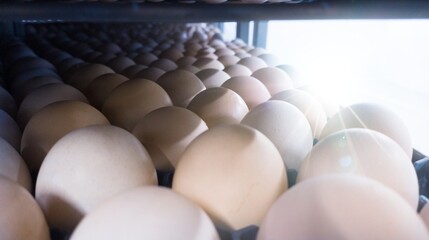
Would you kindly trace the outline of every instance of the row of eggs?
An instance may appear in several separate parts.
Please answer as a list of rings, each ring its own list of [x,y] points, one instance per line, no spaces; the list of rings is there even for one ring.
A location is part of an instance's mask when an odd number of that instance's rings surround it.
[[[147,121],[142,126],[142,133],[153,134],[150,138],[155,138],[162,135],[153,133],[165,131],[171,133],[172,124],[177,124],[175,129],[189,130],[196,135],[181,132],[176,136],[171,136],[169,141],[161,143],[157,146],[148,146],[144,143],[145,148],[149,151],[149,154],[143,150],[140,144],[127,132],[114,127],[100,126],[89,127],[73,131],[54,144],[43,162],[36,188],[36,197],[44,210],[48,221],[52,226],[66,229],[75,226],[84,213],[90,212],[104,196],[113,194],[115,187],[121,188],[125,185],[134,184],[140,185],[143,181],[149,184],[156,184],[154,168],[149,166],[151,163],[150,159],[160,159],[176,168],[173,189],[198,203],[209,215],[216,224],[224,224],[231,228],[235,229],[252,224],[260,224],[261,220],[272,204],[287,188],[286,174],[282,157],[272,138],[280,136],[280,146],[283,140],[289,145],[298,142],[299,134],[291,136],[291,141],[286,141],[288,136],[287,131],[291,132],[292,127],[287,129],[286,121],[290,121],[291,116],[299,116],[298,119],[303,120],[296,126],[306,129],[310,140],[305,142],[312,142],[313,134],[309,123],[305,121],[305,115],[300,110],[285,102],[273,100],[256,105],[247,113],[237,117],[238,121],[251,126],[253,122],[259,131],[240,125],[210,126],[210,130],[206,131],[208,124],[204,124],[203,117],[196,115],[182,107],[163,107],[149,113],[141,118],[141,122]],[[326,137],[331,141],[323,140],[310,152],[308,159],[298,164],[295,169],[305,169],[304,172],[300,170],[298,179],[305,179],[309,176],[319,175],[318,169],[322,169],[327,172],[331,172],[337,168],[336,159],[340,163],[344,170],[368,175],[389,185],[407,199],[412,206],[416,207],[415,197],[419,197],[415,187],[412,169],[410,162],[410,149],[405,146],[406,154],[402,151],[394,141],[378,133],[367,130],[352,130]],[[94,213],[93,217],[89,216],[76,230],[76,239],[82,239],[89,234],[106,234],[104,237],[122,233],[108,224],[115,224],[119,221],[114,217],[105,217],[113,206],[124,206],[124,201],[128,202],[132,199],[139,201],[137,196],[147,196],[142,192],[158,192],[156,193],[146,193],[157,195],[168,194],[173,195],[173,193],[161,193],[167,190],[140,190],[127,195],[121,195],[109,205],[110,200],[106,201],[107,208],[99,207],[100,218]],[[343,115],[349,115],[350,127],[356,127],[362,120],[368,127],[382,131],[381,126],[389,125],[381,117],[388,113],[394,118],[385,118],[394,122],[392,126],[397,126],[400,132],[404,128],[389,111],[379,106],[363,104],[344,109],[345,114],[332,117],[338,121],[342,120]],[[56,127],[60,128],[64,125],[57,122],[67,122],[72,116],[66,116],[65,104],[85,105],[77,102],[60,102],[46,107],[31,118],[30,122],[49,107],[52,112],[58,111],[64,117],[60,120],[47,120],[39,121],[44,123],[47,128],[36,134],[46,134],[50,128]],[[349,187],[346,183],[369,186],[373,188],[380,188],[379,184],[348,176],[341,180],[328,178],[320,181],[312,181],[312,185],[325,184],[332,185],[334,190]],[[316,165],[319,161],[309,164],[311,157],[324,156],[327,147],[332,150],[332,146],[343,146],[343,155],[341,151],[336,158],[332,158],[334,169],[329,169],[329,164]],[[285,227],[278,226],[277,230],[272,228],[276,223],[270,216],[280,211],[270,210],[265,222],[275,222],[268,224],[262,224],[260,235],[261,239],[278,239],[273,235]],[[370,153],[367,146],[372,146],[380,156],[369,153],[377,161],[384,160],[389,162],[383,164],[372,161],[365,162],[357,159],[367,159],[368,156],[356,156],[355,151],[359,153],[358,149],[363,148]],[[414,236],[425,236],[420,223],[408,210],[404,210],[404,216],[408,217],[416,230]],[[166,154],[162,148],[172,142],[180,142],[173,153]],[[365,114],[375,116],[382,124],[370,125],[374,120],[365,120]],[[102,224],[100,219],[109,219],[113,222],[104,222],[103,232],[99,231],[91,226]],[[311,184],[306,181],[305,186],[302,182],[282,196],[292,195],[292,190],[302,188]],[[391,174],[386,177],[380,176],[385,167],[393,165]],[[211,231],[205,230],[206,236],[198,236],[194,239],[214,238]],[[139,80],[128,80],[122,84],[130,82],[149,83],[154,86],[159,80],[154,82]],[[319,187],[309,186],[310,190],[302,191],[303,195],[316,191]],[[134,219],[135,215],[130,216],[125,210],[123,222],[129,222],[128,218]],[[169,156],[181,151],[181,156],[175,160],[170,160]],[[182,115],[193,116],[193,120],[179,121]],[[94,171],[99,173],[101,183],[95,182]],[[219,94],[209,94],[208,98],[214,101]],[[394,209],[405,209],[401,204],[394,203]],[[120,109],[133,105],[136,101],[121,105]],[[190,233],[198,232],[193,223]],[[376,196],[380,195],[379,202],[385,190],[381,190]],[[387,128],[387,136],[389,131],[395,132],[395,128]],[[302,219],[304,225],[309,223],[309,219]],[[142,88],[134,84],[131,90]],[[204,223],[210,223],[206,217],[202,217]],[[389,182],[388,179],[396,179],[398,183]],[[399,225],[398,231],[408,226]],[[281,204],[275,203],[272,208],[276,206],[285,207]],[[121,99],[134,94],[126,93]],[[275,122],[269,119],[269,115],[274,116]],[[277,128],[283,128],[283,133],[279,133]],[[203,229],[213,228],[203,224]],[[88,153],[91,157],[91,165],[88,161]],[[352,119],[357,114],[361,119]],[[390,151],[379,151],[384,147]],[[152,205],[148,203],[147,208],[152,209]],[[137,154],[135,158],[130,157],[133,153]],[[151,139],[152,143],[156,143],[157,139]],[[141,159],[146,159],[144,167]],[[382,165],[383,170],[375,170]],[[342,158],[351,155],[355,158]],[[83,115],[76,118],[79,122]],[[408,238],[420,239],[409,235]],[[285,229],[297,229],[292,226]],[[192,237],[183,237],[183,239],[192,239]],[[403,139],[407,140],[408,136],[404,135]],[[299,194],[295,196],[302,201]],[[357,204],[364,200],[356,200]],[[307,167],[299,168],[300,164]],[[93,111],[87,108],[87,113]],[[323,197],[314,199],[320,201]],[[131,132],[135,133],[136,126]],[[285,163],[290,166],[293,162]],[[294,206],[289,203],[285,206]],[[340,180],[344,185],[338,184]],[[244,100],[242,105],[247,105]],[[186,150],[184,145],[189,145]],[[215,89],[227,89],[215,87]],[[212,88],[200,92],[206,92]],[[228,106],[224,102],[222,106]],[[181,142],[175,139],[185,140]],[[350,149],[350,143],[354,146]],[[318,150],[321,154],[315,154]],[[385,211],[386,207],[379,211]],[[162,234],[158,230],[157,235]],[[147,178],[142,180],[143,175]],[[363,195],[366,199],[366,194],[358,194]],[[55,105],[57,110],[53,110]],[[374,142],[378,144],[368,144]],[[177,148],[182,148],[178,152]],[[352,150],[354,154],[349,154]],[[91,188],[91,183],[95,184]],[[136,219],[136,224],[140,221]],[[110,229],[114,232],[106,231]],[[351,113],[347,114],[348,109]],[[46,213],[47,209],[51,212]],[[338,192],[347,192],[342,190]]]

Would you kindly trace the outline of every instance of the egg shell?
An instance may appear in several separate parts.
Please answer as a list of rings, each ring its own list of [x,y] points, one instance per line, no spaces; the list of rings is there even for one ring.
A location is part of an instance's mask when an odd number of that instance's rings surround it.
[[[35,77],[23,83],[19,84],[12,85],[11,90],[18,102],[22,102],[23,99],[29,94],[38,88],[48,84],[58,83],[62,83],[62,80],[52,77]]]
[[[21,131],[18,125],[10,115],[4,111],[0,109],[0,137],[7,141],[7,142],[17,150],[19,150],[20,146],[21,138]]]
[[[19,154],[16,149],[15,149],[7,142],[4,139],[0,138],[0,176],[4,177],[19,184],[30,192],[32,191],[32,186],[31,177],[27,166],[22,158]]]
[[[108,73],[110,74],[105,74],[100,76],[95,79],[87,86],[86,91],[86,96],[88,96],[92,106],[96,107],[97,109],[101,109],[105,101],[113,90],[118,86],[124,82],[128,80],[128,78],[120,74],[112,73]]]
[[[262,59],[255,57],[244,57],[237,63],[243,65],[249,68],[252,73],[262,68],[267,67],[267,65]]]
[[[175,106],[186,107],[192,99],[197,94],[205,89],[204,85],[196,75],[190,72],[183,70],[178,69],[173,71],[168,72],[161,76],[156,82],[167,92]]]
[[[198,72],[196,75],[202,82],[205,86],[207,88],[216,87],[220,87],[224,82],[230,78],[228,74],[221,70],[216,69],[212,69],[208,68],[210,69],[205,69]]]
[[[198,60],[193,63],[193,67],[194,66],[200,69],[205,69],[210,68],[222,70],[224,69],[224,65],[220,62],[217,60],[210,58],[199,58]]]
[[[264,54],[258,55],[257,57],[262,59],[269,67],[273,67],[277,66],[281,64],[280,60],[275,55],[266,53]],[[286,1],[284,0],[269,0],[269,2],[279,1]]]
[[[368,128],[382,133],[396,141],[402,148],[410,160],[413,152],[412,142],[410,134],[405,124],[397,114],[384,106],[373,103],[358,103],[343,108],[335,115],[328,120],[320,136],[321,139],[337,131],[348,128]]]
[[[370,240],[385,239],[428,239],[429,235],[423,223],[414,210],[396,193],[376,181],[360,176],[344,174],[334,174],[307,180],[296,185],[281,196],[273,205],[268,212],[258,233],[257,240],[274,239],[342,239],[357,240],[366,239]]]
[[[84,63],[83,62],[81,59],[77,58],[70,58],[62,61],[57,65],[57,68],[60,73],[64,73],[72,69],[80,64]]]
[[[178,66],[177,65],[174,61],[164,58],[161,58],[156,60],[149,65],[150,67],[154,67],[159,68],[167,72],[170,71],[177,69]]]
[[[120,73],[128,78],[134,78],[137,73],[147,68],[147,66],[138,64],[131,66],[125,69]]]
[[[417,209],[419,196],[418,182],[416,173],[413,166],[400,146],[391,139],[383,134],[372,130],[355,128],[356,129],[347,129],[335,133],[323,139],[316,144],[301,166],[298,174],[297,181],[300,182],[313,177],[322,175],[338,173],[345,173],[361,175],[371,178],[380,182],[392,189],[402,196],[409,204],[412,208]]]
[[[161,58],[166,58],[176,62],[178,60],[183,57],[184,57],[183,52],[179,50],[174,48],[170,48],[162,52],[159,56]]]
[[[4,110],[6,112],[12,117],[14,117],[16,113],[17,109],[17,107],[15,101],[9,92],[2,87],[0,85],[0,109]]]
[[[267,50],[263,49],[265,48],[255,47],[257,48],[254,48],[247,52],[253,56],[258,56],[263,54],[267,54]],[[257,0],[255,1],[259,1],[261,0]]]
[[[75,129],[91,125],[102,124],[109,124],[109,122],[103,114],[88,104],[78,101],[60,101],[48,105],[43,108],[32,117],[24,129],[22,136],[20,152],[27,164],[32,175],[36,175],[46,155],[51,148],[61,137]]]
[[[114,71],[108,67],[104,65],[100,64],[89,64],[84,66],[83,66],[76,69],[74,71],[68,78],[68,79],[67,83],[73,86],[82,91],[85,91],[86,87],[91,83],[91,81],[100,76],[104,74],[110,73],[114,73]]]
[[[289,76],[284,72],[281,70],[277,68],[271,67],[266,67],[258,70],[254,72],[251,76],[261,81],[265,86],[268,90],[272,96],[280,92],[285,90],[292,89],[293,87],[293,83]]]
[[[41,167],[36,184],[36,198],[42,209],[51,227],[67,231],[71,231],[78,223],[82,217],[98,206],[101,202],[121,193],[140,186],[157,184],[156,172],[150,157],[146,150],[133,135],[120,128],[108,125],[97,125],[75,130],[66,135],[56,143],[46,157]],[[74,154],[63,154],[70,151]]]
[[[131,79],[121,84],[114,89],[105,101],[102,111],[113,124],[131,131],[139,120],[152,111],[159,108],[172,105],[172,101],[165,90],[155,82],[144,79]]]
[[[88,103],[87,99],[80,91],[73,87],[69,85],[61,83],[56,83],[52,84],[45,85],[37,89],[25,97],[19,107],[17,115],[17,121],[22,130],[34,114],[44,107],[52,103],[60,101],[69,100],[74,100],[83,102]]]
[[[338,102],[337,102],[331,97],[326,94],[323,94],[315,90],[314,87],[308,85],[304,85],[297,88],[298,90],[302,90],[310,94],[317,99],[317,100],[322,106],[326,114],[328,119],[333,117],[336,113],[337,114],[340,109]],[[294,81],[294,86],[298,86],[297,83],[298,82]]]
[[[8,68],[8,72],[10,76],[14,77],[15,76],[19,73],[21,72],[25,72],[32,69],[43,68],[47,68],[55,71],[55,67],[49,62],[41,58],[35,57],[27,57],[20,59],[13,63],[13,65]]]
[[[173,182],[173,190],[183,195],[196,203],[205,210],[216,224],[224,225],[232,229],[239,229],[251,225],[259,225],[271,205],[287,188],[287,181],[286,172],[280,154],[272,143],[262,133],[243,125],[223,125],[204,132],[188,146],[177,165]]]
[[[174,169],[183,153],[185,149],[195,138],[208,129],[207,125],[199,116],[187,109],[179,107],[162,107],[151,112],[144,117],[137,123],[132,132],[147,149],[155,165],[156,169],[164,171],[170,171]]]
[[[236,65],[232,65],[225,68],[224,71],[225,72],[232,77],[245,76],[250,76],[252,75],[252,71],[251,73],[250,69],[243,65],[239,64],[234,64]]]
[[[129,191],[105,202],[84,218],[72,235],[71,240],[82,240],[121,239],[125,234],[129,240],[148,239],[168,240],[172,239],[195,240],[205,239],[208,240],[218,240],[220,239],[212,222],[205,212],[196,205],[190,201],[176,193],[166,188],[156,187],[143,187]],[[99,229],[105,229],[100,232]]]
[[[127,68],[136,64],[133,60],[127,57],[123,56],[119,56],[107,62],[106,65],[110,67],[112,69],[117,73],[119,73],[126,69]]]
[[[247,105],[250,110],[256,106],[268,100],[271,96],[269,92],[265,86],[257,79],[253,77],[249,76],[239,76],[237,77],[232,77],[221,85],[223,87],[228,88],[234,91],[243,98]]]
[[[224,47],[220,48],[218,48],[215,52],[215,53],[218,57],[227,56],[232,56],[236,53],[235,52],[228,48]]]
[[[29,239],[40,240],[49,240],[50,238],[49,229],[43,214],[36,202],[27,190],[15,183],[3,177],[0,177],[0,209],[2,213],[0,216],[0,236],[2,240],[25,240]]]
[[[147,68],[142,70],[135,74],[134,78],[142,78],[147,79],[153,81],[157,81],[166,71],[163,70],[159,68],[153,67],[149,67]]]
[[[197,60],[197,58],[190,56],[185,56],[181,58],[176,61],[176,64],[180,67],[191,65]]]
[[[112,53],[107,53],[105,52],[101,54],[94,58],[92,61],[97,63],[106,64],[110,61],[118,57],[116,54]]]
[[[134,61],[137,63],[148,66],[153,62],[159,58],[153,54],[149,53],[143,53],[141,54],[140,54],[134,58]]]
[[[429,230],[429,206],[427,203],[421,210],[419,214],[420,218],[421,217],[425,224],[427,229]]]
[[[179,67],[178,69],[184,70],[190,72],[194,74],[198,73],[200,70],[200,69],[196,67],[191,65],[186,65],[188,66]]]
[[[307,93],[303,91],[296,89],[290,89],[278,93],[272,96],[271,100],[279,100],[287,102],[293,105],[299,109],[303,113],[307,119],[311,127],[314,138],[318,139],[327,121],[327,117],[325,112],[321,104],[314,97]]]
[[[313,139],[310,125],[302,112],[292,105],[283,101],[271,100],[254,107],[242,120],[241,123],[256,129],[270,139],[277,148],[280,153],[285,164],[288,169],[298,170],[302,162],[311,150],[313,145]]]

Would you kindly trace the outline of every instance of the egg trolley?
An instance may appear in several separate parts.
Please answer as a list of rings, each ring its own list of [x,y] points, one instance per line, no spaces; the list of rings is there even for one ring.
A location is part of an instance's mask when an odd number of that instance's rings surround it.
[[[363,1],[308,0],[262,1],[253,0],[231,1],[172,1],[0,1],[0,209],[0,239],[59,239],[220,239],[224,240],[303,239],[429,239],[429,216],[428,157],[414,148],[407,127],[394,111],[376,103],[360,103],[344,106],[331,102],[300,81],[292,66],[280,62],[275,55],[266,51],[269,20],[392,19],[428,19],[429,5],[426,1]],[[226,40],[225,32],[226,22],[235,22],[235,39]]]

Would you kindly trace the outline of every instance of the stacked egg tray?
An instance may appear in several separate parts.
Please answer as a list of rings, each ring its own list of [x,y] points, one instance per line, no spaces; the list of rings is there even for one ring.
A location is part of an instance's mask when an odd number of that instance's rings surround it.
[[[89,90],[84,89],[94,80],[108,74],[121,74],[125,79],[144,78],[156,81],[168,72],[180,69],[202,77],[201,71],[214,68],[213,72],[225,70],[228,76],[220,81],[225,82],[229,78],[243,74],[248,76],[260,69],[269,67],[279,69],[287,75],[293,76],[293,69],[289,66],[280,63],[276,57],[262,49],[249,46],[239,39],[228,42],[224,40],[220,31],[214,27],[204,24],[82,24],[62,23],[64,24],[35,24],[26,26],[27,36],[26,41],[12,37],[1,39],[0,46],[1,59],[0,70],[1,76],[0,117],[6,119],[0,128],[0,135],[19,152],[22,148],[21,134],[32,117],[44,107],[57,101],[85,99],[97,109],[101,109],[101,103],[88,94]],[[31,94],[46,86],[65,83],[74,87],[73,94],[69,95],[69,91],[64,91],[65,96],[55,97],[44,101],[29,113],[25,113],[22,109],[37,98],[28,99]],[[412,160],[416,169],[420,188],[419,210],[428,202],[429,190],[428,180],[429,174],[429,158],[414,150]],[[226,240],[252,240],[257,238],[258,226],[250,226],[237,230],[232,230],[218,225],[216,228],[221,239]],[[157,169],[158,185],[171,188],[174,176],[174,170]],[[51,238],[61,240],[69,239],[71,233],[51,228]],[[298,172],[293,169],[287,169],[288,187],[294,186]],[[36,184],[37,170],[30,166],[32,182]],[[302,83],[295,79],[286,78],[286,81],[298,86]],[[204,89],[215,83],[201,80],[206,85]],[[238,64],[246,67],[235,69],[230,67]],[[183,102],[175,104],[183,107]],[[1,131],[8,128],[7,134]],[[22,154],[23,158],[27,161],[26,156]],[[129,131],[126,126],[120,126]],[[34,187],[28,190],[34,192]],[[251,59],[256,61],[245,61]]]

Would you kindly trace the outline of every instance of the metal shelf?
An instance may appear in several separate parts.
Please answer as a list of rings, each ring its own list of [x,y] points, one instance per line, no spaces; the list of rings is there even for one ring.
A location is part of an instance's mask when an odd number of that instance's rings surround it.
[[[429,18],[429,1],[420,0],[408,1],[400,0],[370,1],[366,0],[358,1],[325,1],[306,2],[294,4],[286,3],[244,4],[235,2],[219,4],[166,2],[158,3],[142,3],[120,2],[108,3],[104,2],[27,2],[23,3],[13,2],[0,2],[0,21],[62,21],[85,22],[141,22],[145,21],[168,22],[209,22],[232,21],[271,20],[316,19],[414,19]]]

